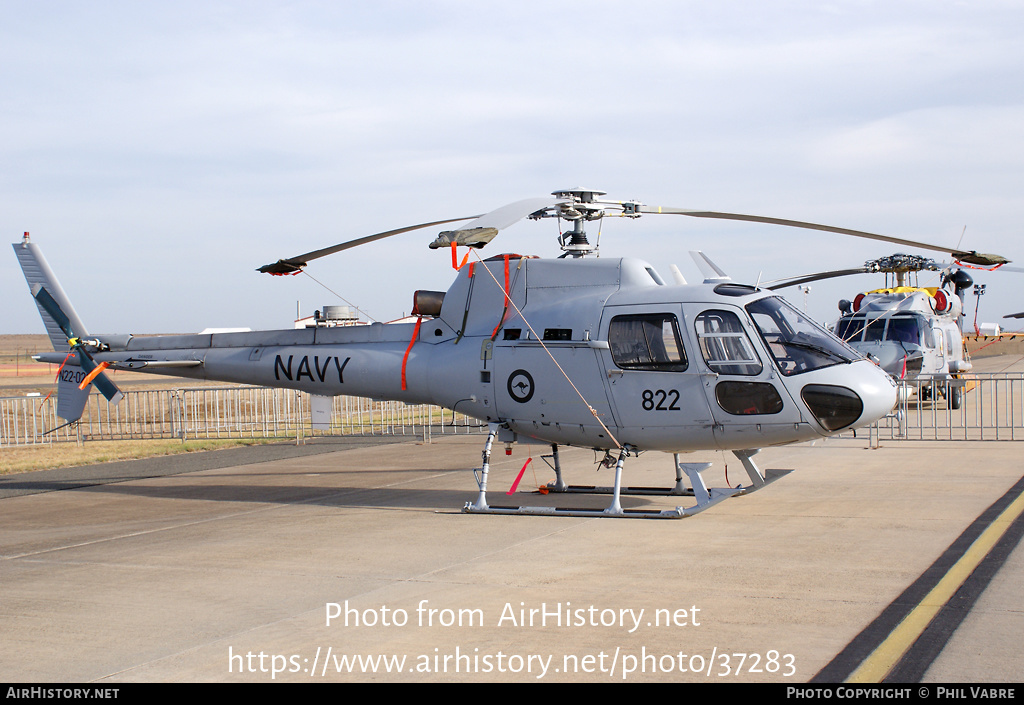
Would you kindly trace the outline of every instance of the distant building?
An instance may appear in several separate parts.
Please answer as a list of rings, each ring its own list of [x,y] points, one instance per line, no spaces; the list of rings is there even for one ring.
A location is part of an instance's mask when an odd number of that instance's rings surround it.
[[[340,326],[366,325],[366,322],[358,320],[358,317],[349,306],[324,306],[322,311],[318,310],[314,312],[313,316],[309,316],[295,320],[294,327],[298,329],[321,326],[327,327]]]
[[[322,310],[316,310],[313,315],[294,320],[294,328],[299,329],[311,327],[324,327],[370,325],[367,321],[359,320],[358,315],[348,306],[324,306]],[[384,323],[414,323],[418,317],[410,315]]]

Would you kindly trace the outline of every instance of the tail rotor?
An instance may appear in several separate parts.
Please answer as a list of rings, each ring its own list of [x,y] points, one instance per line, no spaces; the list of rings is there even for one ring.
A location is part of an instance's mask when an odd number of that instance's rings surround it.
[[[103,373],[109,363],[96,363],[89,349],[101,351],[106,347],[99,340],[89,340],[78,337],[79,333],[74,330],[71,321],[56,300],[42,284],[37,283],[32,288],[32,295],[40,305],[53,319],[67,338],[71,353],[76,355],[78,363],[87,374],[78,388],[84,390],[91,382],[111,404],[118,404],[124,395],[115,384]]]

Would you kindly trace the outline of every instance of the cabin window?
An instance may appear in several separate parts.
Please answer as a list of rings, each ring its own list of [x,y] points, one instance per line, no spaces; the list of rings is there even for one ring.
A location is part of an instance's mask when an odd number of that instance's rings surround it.
[[[723,410],[732,415],[762,415],[779,413],[783,408],[783,400],[773,385],[769,383],[753,382],[726,381],[717,385],[715,391],[716,399]]]
[[[619,368],[628,369],[664,371],[685,371],[688,365],[676,318],[673,314],[642,314],[636,315],[617,316],[610,322],[608,339],[613,361]]]
[[[762,364],[757,357],[737,315],[733,312],[722,310],[709,310],[702,313],[696,318],[695,326],[701,351],[708,366],[713,372],[732,375],[758,375],[762,370]]]

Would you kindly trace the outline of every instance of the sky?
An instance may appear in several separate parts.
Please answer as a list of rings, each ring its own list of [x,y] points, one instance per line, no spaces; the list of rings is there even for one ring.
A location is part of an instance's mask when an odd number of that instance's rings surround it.
[[[1002,255],[1024,267],[1024,14],[1022,2],[812,1],[461,2],[45,2],[0,0],[0,229],[13,244],[27,231],[40,246],[91,333],[186,333],[210,327],[289,328],[298,313],[349,302],[383,322],[409,313],[415,289],[446,290],[453,278],[449,253],[426,248],[439,229],[408,233],[312,262],[307,276],[273,277],[255,272],[261,264],[413,223],[478,214],[518,200],[580,186],[655,205],[746,213],[816,222]],[[736,281],[752,282],[854,266],[905,248],[830,234],[757,224],[649,215],[638,220],[608,219],[601,230],[601,257],[642,257],[665,275],[673,262],[692,283],[701,279],[687,252],[701,249]],[[1024,324],[1001,316],[1024,310],[1024,274],[971,272],[987,294],[967,297],[967,313],[1017,331]],[[0,334],[44,332],[11,249],[0,257]],[[885,283],[866,275],[814,283],[806,295],[791,290],[787,297],[823,323],[838,317],[837,301]],[[556,225],[524,220],[501,233],[483,252],[558,256]]]

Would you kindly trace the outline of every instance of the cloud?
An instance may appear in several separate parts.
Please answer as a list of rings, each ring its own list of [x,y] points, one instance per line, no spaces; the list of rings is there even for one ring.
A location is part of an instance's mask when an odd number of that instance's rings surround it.
[[[953,5],[873,3],[640,2],[628,6],[610,2],[522,3],[504,6],[476,3],[105,3],[13,6],[0,29],[0,130],[13,137],[0,145],[0,221],[12,243],[27,229],[41,243],[92,330],[189,331],[212,325],[289,326],[298,298],[307,311],[336,301],[307,277],[271,280],[252,271],[267,261],[409,223],[478,212],[515,200],[580,185],[651,203],[763,213],[912,237],[958,239],[965,224],[978,245],[1017,258],[1015,224],[1020,220],[1021,108],[1021,10],[999,2]],[[756,226],[646,218],[638,223],[606,223],[603,252],[687,265],[686,249],[719,250],[725,268],[754,280],[762,270],[781,276],[881,256],[875,247]],[[314,276],[386,320],[408,311],[413,288],[445,289],[451,277],[444,257],[426,250],[427,235],[412,234],[318,263]],[[40,326],[12,257],[0,257],[0,293],[14,303],[3,321],[6,332],[32,332]],[[500,236],[493,249],[556,255],[553,225],[525,223]],[[834,315],[823,294],[819,315]]]

